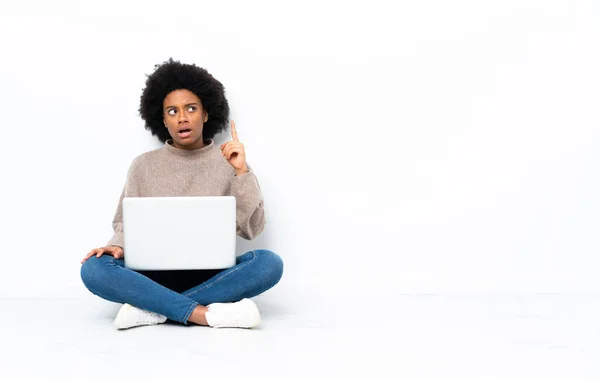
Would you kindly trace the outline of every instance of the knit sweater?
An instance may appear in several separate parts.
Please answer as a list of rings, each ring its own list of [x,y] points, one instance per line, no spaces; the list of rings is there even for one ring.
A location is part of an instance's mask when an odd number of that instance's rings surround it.
[[[123,248],[123,231],[122,202],[124,197],[199,196],[234,196],[236,200],[236,234],[247,240],[253,239],[263,231],[265,221],[263,198],[258,181],[251,167],[247,164],[249,172],[239,175],[235,175],[235,170],[223,156],[220,149],[211,138],[205,141],[206,146],[192,150],[179,149],[172,145],[172,139],[168,139],[162,147],[143,153],[135,158],[128,169],[126,181],[120,196],[112,224],[114,234],[106,245],[114,245]]]

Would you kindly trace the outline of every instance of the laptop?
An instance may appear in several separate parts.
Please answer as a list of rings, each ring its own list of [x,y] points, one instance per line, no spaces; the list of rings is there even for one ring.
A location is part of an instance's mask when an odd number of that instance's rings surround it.
[[[122,202],[124,242],[124,267],[134,270],[187,270],[224,269],[233,267],[236,263],[236,200],[234,196],[189,196],[185,197],[125,197]]]

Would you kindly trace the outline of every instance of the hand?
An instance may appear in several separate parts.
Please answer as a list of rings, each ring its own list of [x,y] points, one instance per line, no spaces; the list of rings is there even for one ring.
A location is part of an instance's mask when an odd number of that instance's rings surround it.
[[[236,130],[234,121],[232,119],[231,124],[231,131],[233,140],[222,144],[220,147],[222,154],[226,159],[231,166],[236,170],[236,174],[241,174],[245,173],[249,171],[246,162],[246,158],[244,146],[239,140]]]
[[[98,258],[104,254],[108,254],[113,256],[113,257],[118,259],[124,257],[124,253],[122,247],[110,245],[112,246],[108,246],[101,248],[97,248],[92,250],[85,256],[81,262],[82,265],[87,259],[88,259],[94,255]]]

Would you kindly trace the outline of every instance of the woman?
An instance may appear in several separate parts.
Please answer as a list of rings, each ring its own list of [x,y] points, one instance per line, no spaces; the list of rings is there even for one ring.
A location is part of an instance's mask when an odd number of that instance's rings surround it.
[[[123,197],[158,196],[201,196],[232,195],[236,197],[236,233],[249,241],[262,232],[265,222],[263,199],[257,179],[246,161],[245,150],[237,135],[235,124],[231,120],[231,133],[233,140],[216,147],[213,137],[228,126],[229,108],[223,85],[205,70],[194,65],[184,64],[172,59],[156,67],[155,72],[148,76],[142,95],[139,111],[147,129],[164,144],[161,148],[138,155],[131,164],[113,221],[114,234],[105,247],[93,249],[82,259],[81,276],[83,282],[90,292],[109,301],[123,303],[113,323],[120,329],[163,323],[168,319],[183,324],[190,323],[215,327],[231,327],[252,328],[260,323],[260,314],[255,304],[250,298],[266,291],[279,282],[283,271],[283,263],[279,256],[268,250],[254,250],[239,256],[234,267],[224,270],[152,271],[142,272],[124,268],[122,205]]]

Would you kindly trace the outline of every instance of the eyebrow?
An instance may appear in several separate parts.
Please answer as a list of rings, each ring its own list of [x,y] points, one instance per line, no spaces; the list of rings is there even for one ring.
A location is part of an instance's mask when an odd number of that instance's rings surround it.
[[[195,102],[191,103],[185,104],[186,107],[192,105],[198,105],[198,103]],[[174,108],[175,108],[177,107],[173,105],[169,105],[165,107],[165,109]]]

